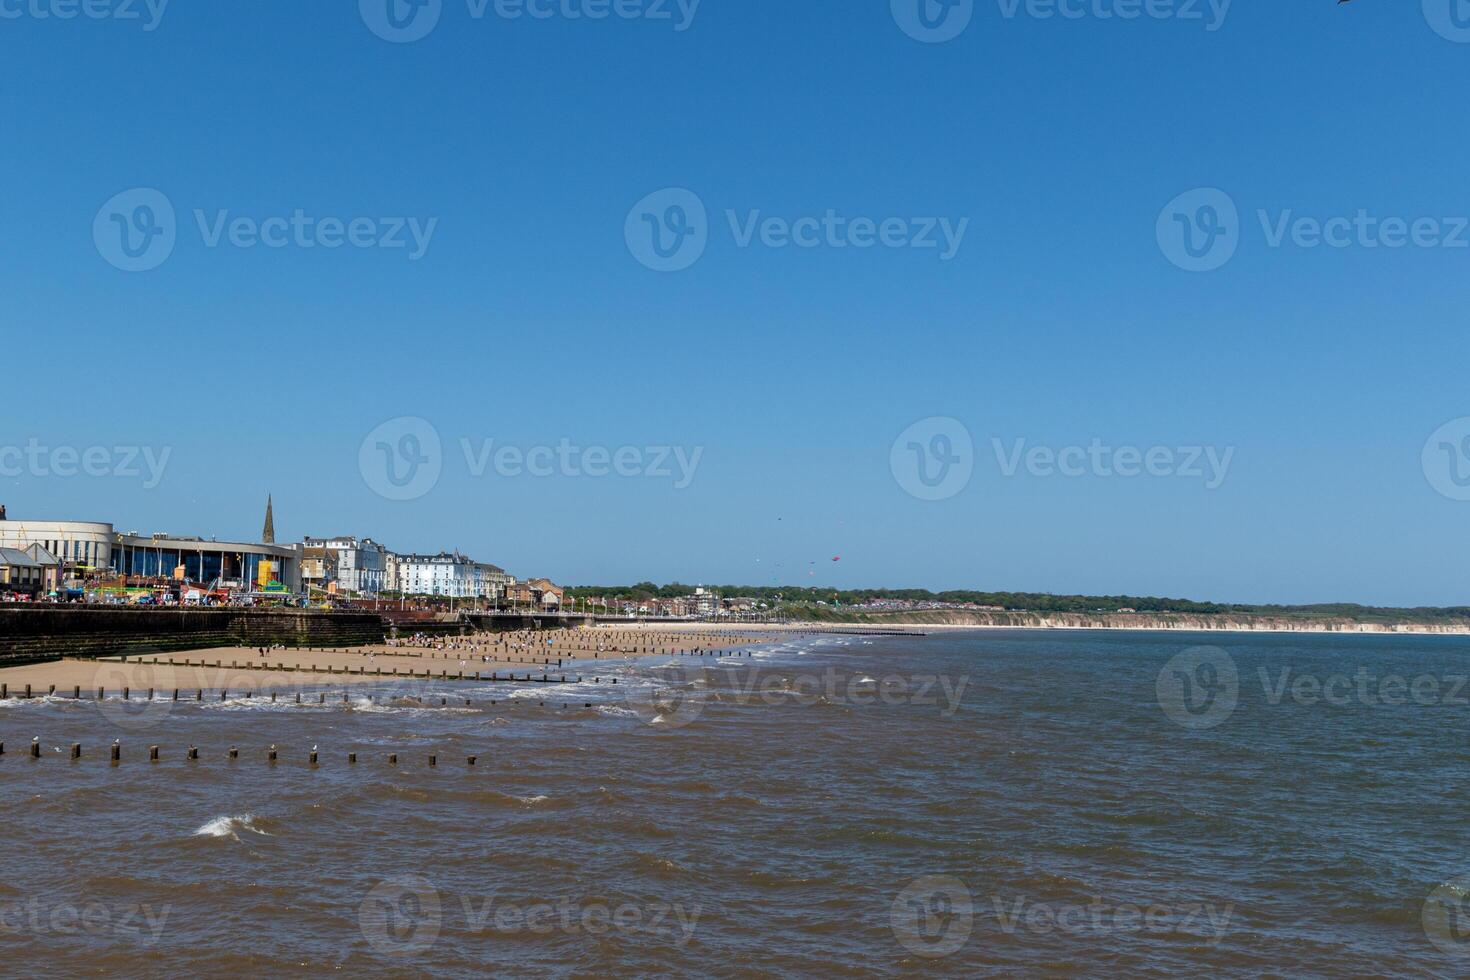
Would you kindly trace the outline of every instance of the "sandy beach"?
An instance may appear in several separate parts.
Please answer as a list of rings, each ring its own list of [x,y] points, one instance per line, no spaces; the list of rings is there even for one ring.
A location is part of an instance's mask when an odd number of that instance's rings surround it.
[[[791,631],[768,628],[747,629],[681,624],[655,629],[604,627],[403,639],[386,644],[334,649],[226,647],[93,660],[72,658],[0,669],[0,680],[10,696],[23,695],[28,684],[34,696],[51,694],[94,696],[99,688],[114,694],[126,687],[145,697],[148,690],[172,697],[172,692],[223,691],[272,692],[310,686],[377,683],[395,680],[454,680],[560,677],[575,666],[575,675],[594,676],[596,661],[659,656],[728,656]]]

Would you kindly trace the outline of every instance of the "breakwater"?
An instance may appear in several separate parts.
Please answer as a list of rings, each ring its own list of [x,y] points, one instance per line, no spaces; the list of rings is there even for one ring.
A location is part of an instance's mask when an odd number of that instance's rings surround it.
[[[67,656],[83,658],[226,647],[288,646],[349,646],[381,642],[387,627],[377,614],[312,610],[260,610],[244,608],[169,608],[78,606],[16,605],[0,607],[0,664],[10,665],[47,660]]]

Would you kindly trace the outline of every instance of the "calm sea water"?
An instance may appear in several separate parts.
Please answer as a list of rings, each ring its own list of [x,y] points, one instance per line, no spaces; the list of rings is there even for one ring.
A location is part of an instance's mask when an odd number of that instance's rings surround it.
[[[1466,639],[984,631],[910,638],[812,637],[762,647],[753,659],[598,663],[597,672],[622,683],[520,690],[486,684],[362,690],[328,704],[0,702],[0,792],[6,828],[0,891],[0,959],[7,975],[319,973],[332,970],[403,975],[1016,975],[1037,973],[1460,976],[1470,972],[1470,935],[1459,932],[1460,876],[1469,875],[1470,643]],[[122,740],[123,764],[107,764],[112,739]],[[32,736],[41,737],[42,760],[26,757]],[[81,762],[67,761],[70,742],[85,744]],[[149,742],[162,746],[161,762],[145,761]]]

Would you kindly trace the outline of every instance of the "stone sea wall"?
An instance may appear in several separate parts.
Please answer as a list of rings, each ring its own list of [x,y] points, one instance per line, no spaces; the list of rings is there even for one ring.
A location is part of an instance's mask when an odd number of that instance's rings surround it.
[[[378,614],[329,612],[316,610],[258,610],[239,608],[179,608],[60,606],[17,604],[0,606],[0,664],[22,663],[67,656],[86,657],[236,646],[255,647],[274,644],[289,646],[344,646],[381,642],[388,628]]]

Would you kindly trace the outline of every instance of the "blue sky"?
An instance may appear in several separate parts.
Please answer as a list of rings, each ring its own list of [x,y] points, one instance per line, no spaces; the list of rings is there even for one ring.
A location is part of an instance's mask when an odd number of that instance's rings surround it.
[[[10,409],[0,419],[0,497],[14,517],[108,519],[121,528],[251,538],[272,492],[279,535],[358,533],[405,551],[456,547],[517,572],[577,583],[640,580],[950,587],[1172,595],[1238,601],[1465,602],[1464,537],[1470,506],[1435,465],[1465,464],[1455,425],[1421,458],[1432,432],[1470,413],[1465,377],[1469,242],[1462,93],[1470,52],[1446,6],[1375,2],[1157,6],[1166,16],[1120,20],[1118,0],[1089,0],[1072,19],[1007,0],[975,3],[965,30],[942,44],[911,38],[888,0],[702,0],[691,16],[571,18],[597,0],[559,0],[550,17],[475,16],[465,0],[443,0],[435,28],[412,43],[384,41],[355,2],[167,4],[158,20],[47,16],[64,0],[3,0],[0,21],[0,163],[9,177],[0,204],[6,302],[0,305]],[[907,243],[941,218],[965,230],[951,258],[936,248],[740,244],[751,220],[821,218],[900,220]],[[956,419],[970,439],[969,479],[934,501],[914,496],[899,433],[930,418]],[[309,220],[366,221],[363,240],[377,242],[410,217],[432,231],[423,248],[248,245],[254,225],[300,213]],[[666,219],[669,188],[688,190],[704,210],[704,251],[678,272],[649,269],[629,228]],[[426,420],[439,440],[438,479],[407,501],[383,495],[375,428],[397,454],[406,417]],[[496,447],[633,447],[626,476],[472,465],[487,439]],[[106,237],[135,216],[138,188],[160,193],[174,212],[174,246],[153,269],[123,272]],[[1196,188],[1217,188],[1237,210],[1218,269],[1186,272],[1160,228],[1202,220]],[[1018,447],[1056,452],[1090,446],[1168,450],[1157,475],[1122,476],[1088,462],[1076,476],[1004,462]],[[1362,212],[1374,221],[1433,219],[1421,245],[1387,248],[1354,230],[1343,247],[1313,246],[1297,219],[1350,219]],[[94,475],[57,475],[56,447],[107,450]],[[126,468],[119,446],[169,453],[157,486]],[[1231,455],[1217,487],[1187,473],[1192,446]],[[687,485],[659,468],[660,446],[699,455]],[[41,464],[8,465],[2,447],[45,446]],[[234,243],[217,225],[245,218]]]

